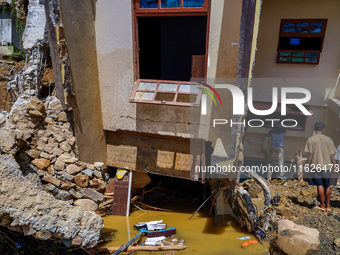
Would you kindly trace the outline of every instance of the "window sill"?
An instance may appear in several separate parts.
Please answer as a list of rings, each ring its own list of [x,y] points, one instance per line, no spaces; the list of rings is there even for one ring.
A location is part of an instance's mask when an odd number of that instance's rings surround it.
[[[135,82],[135,86],[130,98],[130,103],[141,103],[163,105],[179,106],[190,107],[199,107],[202,94],[201,85],[195,82],[173,81],[161,80],[139,79]]]

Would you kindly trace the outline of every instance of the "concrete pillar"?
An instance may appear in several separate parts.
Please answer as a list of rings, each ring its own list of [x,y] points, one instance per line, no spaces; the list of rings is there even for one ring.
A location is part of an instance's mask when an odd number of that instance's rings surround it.
[[[74,110],[76,138],[81,160],[88,162],[100,161],[105,163],[106,159],[106,142],[105,133],[103,129],[99,86],[97,62],[96,45],[94,18],[94,8],[91,0],[60,0],[60,6],[61,16],[71,64],[72,81],[74,88],[77,107]]]

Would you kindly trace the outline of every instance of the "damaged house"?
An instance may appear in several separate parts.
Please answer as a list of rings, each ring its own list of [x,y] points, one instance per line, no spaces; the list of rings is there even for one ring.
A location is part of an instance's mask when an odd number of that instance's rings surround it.
[[[302,87],[308,89],[314,97],[305,105],[313,115],[307,117],[293,107],[287,106],[287,119],[293,119],[298,125],[287,129],[285,161],[294,163],[299,150],[303,150],[306,139],[311,135],[314,122],[322,119],[327,125],[329,134],[338,144],[339,78],[338,16],[339,4],[337,0],[328,0],[321,13],[315,1],[251,0],[147,0],[115,1],[109,0],[85,1],[73,0],[45,1],[30,0],[28,7],[26,29],[23,39],[27,57],[24,70],[8,83],[9,89],[18,101],[11,113],[1,115],[1,123],[11,135],[15,149],[9,148],[1,158],[6,170],[0,173],[7,179],[27,183],[31,196],[43,197],[52,205],[48,213],[39,206],[31,206],[38,211],[37,215],[20,215],[25,208],[0,212],[7,217],[3,225],[42,239],[59,238],[72,244],[93,247],[98,243],[104,220],[93,212],[105,204],[111,206],[113,215],[129,215],[132,184],[139,180],[163,176],[185,180],[189,183],[210,183],[211,192],[220,188],[216,204],[216,214],[230,214],[225,188],[237,190],[238,208],[231,206],[242,226],[258,235],[260,227],[267,231],[274,217],[270,205],[273,194],[262,178],[256,180],[264,192],[262,204],[264,217],[258,222],[262,212],[256,211],[246,190],[236,185],[240,177],[236,172],[217,174],[207,171],[217,167],[240,167],[246,159],[265,160],[265,154],[262,150],[263,135],[271,128],[266,124],[260,127],[245,127],[244,123],[250,118],[262,120],[262,116],[254,116],[248,109],[246,102],[248,88],[253,87],[253,105],[257,110],[271,109],[272,87]],[[41,90],[40,76],[50,58],[53,68],[55,95],[49,89]],[[18,170],[19,166],[16,161],[28,162],[27,155],[32,162],[28,169],[36,174],[43,183],[29,183]],[[279,99],[278,105],[269,118],[282,118]],[[59,220],[44,226],[51,212],[57,214]],[[15,195],[2,190],[9,202],[18,200]],[[111,176],[122,170],[128,173],[120,180]],[[62,218],[69,214],[75,216],[65,223]],[[30,96],[44,98],[43,102],[30,98]],[[111,182],[112,192],[106,193]],[[306,8],[302,15],[300,10]]]
[[[306,116],[298,108],[287,105],[287,115],[282,117],[280,104],[270,116],[257,116],[251,115],[247,118],[263,119],[292,119],[298,124],[287,128],[284,145],[286,163],[295,162],[299,151],[303,152],[306,141],[313,133],[315,121],[323,121],[326,125],[325,134],[333,139],[335,146],[340,145],[339,134],[339,70],[340,62],[339,31],[340,19],[338,15],[340,8],[339,1],[328,0],[323,2],[321,8],[318,1],[282,1],[278,0],[270,1],[264,0],[262,5],[256,56],[252,84],[254,95],[254,107],[258,109],[270,109],[272,105],[272,87],[282,88],[287,87],[298,87],[308,89],[311,94],[311,99],[305,104],[308,110],[312,112],[312,116]],[[265,159],[265,154],[262,150],[263,135],[270,130],[270,122],[264,122],[264,127],[248,127],[244,141],[245,156],[252,159],[261,160]],[[301,95],[296,98],[301,98],[305,95]],[[287,125],[293,125],[287,121]],[[299,11],[303,9],[303,14]]]
[[[60,0],[61,16],[70,59],[76,103],[74,110],[76,134],[81,158],[103,161],[110,167],[124,169],[134,172],[148,173],[204,182],[210,177],[197,170],[211,164],[236,165],[242,160],[242,147],[239,142],[243,134],[241,128],[235,126],[212,127],[213,118],[225,118],[236,122],[241,120],[244,116],[232,117],[232,95],[227,89],[214,91],[215,84],[236,83],[245,93],[253,65],[260,5],[259,1],[180,0],[176,1],[153,1],[149,0],[123,1],[101,1],[81,3],[77,1],[66,1]],[[218,105],[203,91],[205,90],[218,96]],[[115,213],[125,215],[126,207]],[[82,42],[78,38],[86,38]],[[115,199],[119,196],[115,191]]]

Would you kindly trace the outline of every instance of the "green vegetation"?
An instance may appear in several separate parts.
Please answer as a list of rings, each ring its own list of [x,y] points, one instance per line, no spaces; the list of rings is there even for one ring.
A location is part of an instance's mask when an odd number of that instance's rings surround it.
[[[21,40],[25,27],[25,22],[21,21],[17,16],[16,4],[16,0],[12,0],[10,5],[4,5],[2,8],[2,13],[5,13],[8,9],[10,12],[10,16],[15,22],[15,29],[19,36]],[[20,40],[20,44],[22,44],[22,43]]]
[[[15,47],[14,48],[14,53],[9,56],[7,56],[7,59],[20,61],[20,60],[25,58],[24,52],[22,49],[22,37],[24,32],[25,26],[25,22],[21,21],[17,16],[16,4],[16,0],[12,0],[10,4],[8,5],[4,5],[2,8],[2,13],[5,13],[6,11],[10,11],[10,16],[14,21],[15,31],[17,32],[19,40],[19,48]],[[8,45],[12,47],[12,44]]]

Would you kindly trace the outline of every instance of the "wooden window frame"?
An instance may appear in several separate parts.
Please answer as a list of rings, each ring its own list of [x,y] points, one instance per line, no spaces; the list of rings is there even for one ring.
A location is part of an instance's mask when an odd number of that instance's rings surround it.
[[[292,64],[305,64],[318,65],[319,63],[320,57],[323,47],[324,40],[327,23],[327,19],[282,19],[281,21],[280,28],[278,44],[277,53],[277,63]],[[283,50],[279,48],[280,40],[283,37],[301,37],[305,38],[312,37],[318,37],[322,38],[320,50]],[[305,33],[301,33],[297,32],[289,33],[283,32],[284,28],[284,23],[309,23],[309,27],[300,27],[310,29],[310,23],[322,23],[321,32],[319,33],[311,33],[309,32]],[[306,57],[306,53],[317,53],[317,57]],[[293,58],[303,58],[303,62],[294,61],[293,62]],[[316,62],[305,62],[307,58],[312,59],[316,59]],[[279,59],[283,57],[290,58],[290,61],[283,61]],[[305,56],[293,56],[294,53],[303,53]],[[291,56],[281,56],[281,53],[291,53]],[[296,26],[292,28],[298,28]]]
[[[138,17],[165,17],[188,16],[207,16],[206,38],[205,49],[205,64],[204,77],[206,77],[207,71],[208,55],[209,35],[210,13],[210,0],[204,0],[203,7],[187,8],[183,7],[183,0],[181,0],[181,7],[177,8],[160,8],[161,4],[161,0],[158,0],[158,8],[144,8],[140,9],[139,0],[133,0],[134,8],[134,51],[135,73],[135,82],[140,78],[139,59],[139,46],[138,23]]]
[[[180,92],[180,86],[185,85],[196,86],[201,88],[202,86],[201,84],[192,82],[184,81],[175,81],[161,80],[143,79],[139,79],[135,82],[135,86],[130,98],[130,103],[143,103],[163,105],[185,106],[192,107],[198,107],[201,99],[202,94],[202,90],[200,89],[197,90],[197,93],[191,92]],[[196,101],[192,103],[188,102],[177,102],[178,95],[192,95],[196,96]],[[136,92],[154,93],[152,100],[147,100],[135,99]],[[140,82],[157,83],[156,88],[152,90],[146,89],[138,89]],[[176,91],[170,91],[164,90],[160,91],[159,88],[160,83],[164,84],[176,84],[177,86]],[[158,93],[163,94],[174,94],[174,98],[172,101],[156,100],[157,95]]]
[[[196,17],[198,14],[205,15],[206,15],[208,11],[208,0],[204,0],[202,7],[183,7],[183,0],[179,1],[181,2],[180,7],[176,8],[161,8],[161,0],[158,0],[158,8],[140,8],[139,1],[140,0],[134,0],[134,4],[135,12],[138,16],[142,16],[144,15],[148,16],[151,14],[158,16],[163,16],[164,14],[167,16],[176,16],[181,15],[184,13],[186,14],[183,16],[187,16],[190,14],[194,14]]]

